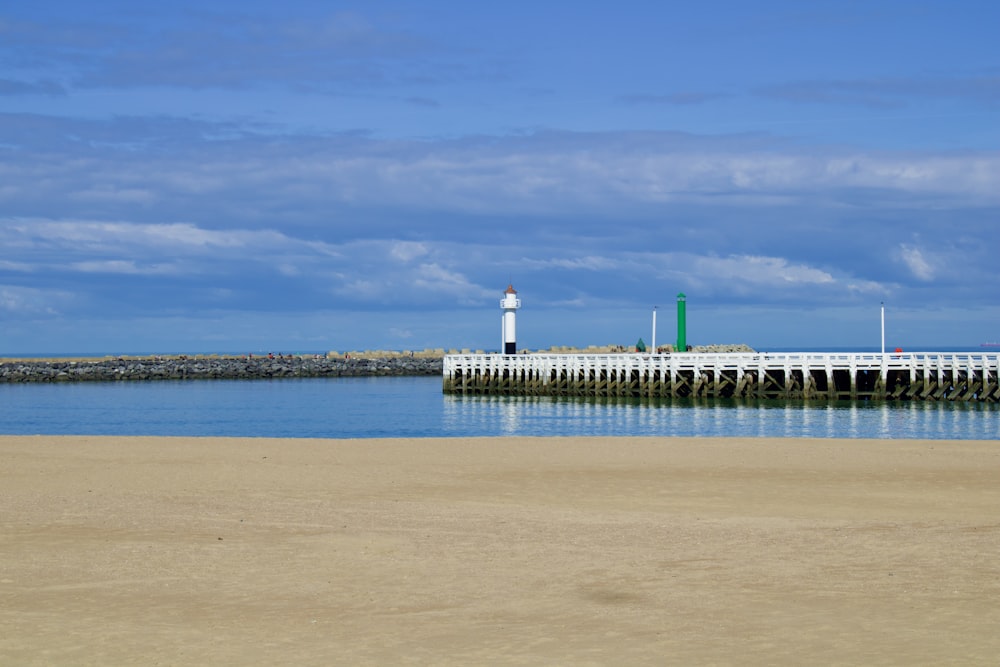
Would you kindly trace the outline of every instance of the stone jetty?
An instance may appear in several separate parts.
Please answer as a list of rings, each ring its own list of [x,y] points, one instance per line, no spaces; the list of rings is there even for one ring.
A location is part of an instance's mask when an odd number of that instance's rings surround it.
[[[442,374],[442,356],[408,355],[388,356],[348,355],[222,357],[210,356],[133,357],[65,360],[0,360],[0,383],[123,381],[188,380],[205,379],[259,379],[376,376],[417,376]]]
[[[483,354],[482,350],[428,349],[416,351],[369,350],[309,355],[258,355],[228,356],[224,355],[116,356],[67,359],[0,358],[0,383],[149,381],[160,380],[312,378],[319,377],[406,376],[442,375],[445,355]],[[616,354],[633,352],[632,347],[617,345],[604,345],[585,348],[559,346],[543,351],[522,350],[520,354]],[[746,345],[711,345],[692,349],[698,352],[740,352],[753,350]],[[665,345],[664,350],[669,352],[672,348]]]

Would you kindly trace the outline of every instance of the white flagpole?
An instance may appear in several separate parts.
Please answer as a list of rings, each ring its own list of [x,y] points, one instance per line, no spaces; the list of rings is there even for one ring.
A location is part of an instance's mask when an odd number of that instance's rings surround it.
[[[881,352],[883,356],[885,353],[885,313],[884,302],[882,302],[881,307]]]
[[[656,354],[656,320],[657,308],[658,307],[654,306],[652,316],[652,335],[651,344],[652,354]]]

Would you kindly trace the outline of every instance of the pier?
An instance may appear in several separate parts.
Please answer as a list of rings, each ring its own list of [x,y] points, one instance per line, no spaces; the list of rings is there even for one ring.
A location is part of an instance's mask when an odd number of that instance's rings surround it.
[[[681,353],[657,355],[643,354],[464,354],[443,357],[443,392],[447,394],[546,396],[744,398],[826,400],[903,400],[1000,402],[1000,353],[976,353],[919,352],[911,353]]]

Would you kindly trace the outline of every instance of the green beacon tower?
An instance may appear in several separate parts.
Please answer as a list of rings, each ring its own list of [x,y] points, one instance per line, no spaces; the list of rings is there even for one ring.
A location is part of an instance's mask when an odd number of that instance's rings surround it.
[[[680,292],[677,296],[677,338],[676,351],[683,352],[687,351],[686,334],[686,295]]]

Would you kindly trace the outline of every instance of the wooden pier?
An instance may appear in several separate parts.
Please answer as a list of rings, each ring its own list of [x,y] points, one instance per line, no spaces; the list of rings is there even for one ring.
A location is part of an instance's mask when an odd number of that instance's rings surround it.
[[[1000,353],[743,353],[609,354],[447,355],[443,362],[443,392],[449,394],[549,396],[742,398],[828,400],[906,400],[1000,402]]]

